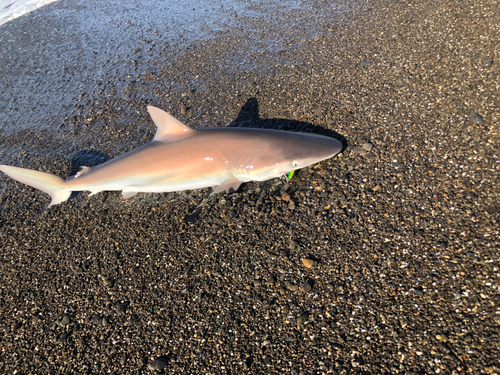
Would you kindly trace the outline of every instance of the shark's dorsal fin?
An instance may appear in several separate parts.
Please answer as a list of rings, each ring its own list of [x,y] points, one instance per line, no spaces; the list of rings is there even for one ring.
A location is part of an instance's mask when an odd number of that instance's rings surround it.
[[[157,131],[154,140],[164,141],[168,140],[168,138],[186,134],[193,131],[193,130],[176,119],[164,111],[160,109],[153,106],[148,106],[147,108],[151,117],[155,123],[157,127]]]

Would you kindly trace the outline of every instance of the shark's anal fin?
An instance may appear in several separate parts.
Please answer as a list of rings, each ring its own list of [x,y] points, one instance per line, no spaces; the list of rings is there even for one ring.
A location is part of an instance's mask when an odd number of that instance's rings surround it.
[[[126,191],[122,191],[122,197],[123,199],[127,199],[132,197],[136,195],[139,192]]]
[[[225,181],[213,189],[211,195],[219,193],[228,190],[232,188],[235,191],[237,191],[242,182],[236,179],[231,179],[233,180],[229,180]]]

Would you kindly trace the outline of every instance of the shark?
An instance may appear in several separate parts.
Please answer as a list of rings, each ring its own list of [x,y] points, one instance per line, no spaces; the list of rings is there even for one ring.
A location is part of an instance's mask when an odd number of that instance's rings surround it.
[[[157,128],[154,139],[150,142],[99,165],[92,167],[83,167],[77,174],[66,179],[49,173],[0,164],[0,170],[11,178],[48,194],[52,198],[49,207],[66,201],[74,191],[90,191],[91,195],[104,191],[121,191],[123,199],[129,198],[140,192],[153,193],[181,191],[213,187],[212,195],[231,189],[237,190],[242,183],[254,181],[263,181],[282,176],[289,172],[303,168],[334,156],[342,151],[344,145],[337,139],[316,134],[267,129],[225,127],[225,128],[192,129],[159,108],[148,106],[148,111]]]

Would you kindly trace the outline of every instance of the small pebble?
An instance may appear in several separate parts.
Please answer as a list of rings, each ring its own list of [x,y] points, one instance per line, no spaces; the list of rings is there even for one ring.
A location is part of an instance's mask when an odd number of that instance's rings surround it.
[[[307,282],[306,281],[303,285],[302,283],[302,287],[301,287],[303,291],[307,293],[311,291],[312,290],[312,286]]]
[[[271,365],[271,357],[269,355],[265,355],[267,356],[264,356],[263,360],[264,362],[267,366]]]
[[[372,149],[374,145],[372,144],[374,143],[369,142],[362,144],[362,148],[368,152],[370,152]]]
[[[488,60],[481,64],[481,65],[483,68],[487,68],[491,67],[491,66],[493,63],[493,59],[490,59]]]
[[[59,324],[62,328],[63,327],[67,326],[70,322],[71,320],[69,316],[68,315],[64,315],[64,316],[60,322]]]
[[[60,343],[64,343],[67,339],[69,336],[69,334],[65,332],[63,333],[58,337],[57,341]]]
[[[154,368],[157,370],[163,370],[167,365],[168,364],[166,359],[162,357],[158,358],[157,358],[154,363]]]
[[[479,114],[475,113],[471,113],[469,116],[470,120],[474,123],[479,125],[480,124],[483,122],[483,119]]]
[[[443,342],[447,340],[447,339],[446,335],[442,334],[438,334],[437,336],[436,334],[436,339]]]
[[[314,260],[307,258],[306,258],[302,260],[303,265],[307,268],[309,269],[313,267],[316,263]]]
[[[122,314],[125,313],[126,310],[128,306],[126,303],[122,303],[117,306],[116,310],[118,314]]]
[[[300,327],[305,324],[305,323],[308,319],[309,315],[308,313],[304,313],[298,317],[297,322],[297,327]]]

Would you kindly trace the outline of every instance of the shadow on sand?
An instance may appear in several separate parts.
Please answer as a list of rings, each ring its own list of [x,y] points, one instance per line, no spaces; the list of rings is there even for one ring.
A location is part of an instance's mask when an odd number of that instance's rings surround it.
[[[308,122],[298,121],[299,120],[275,119],[264,119],[259,117],[259,108],[257,98],[250,98],[241,109],[236,119],[229,124],[228,127],[262,128],[279,130],[319,134],[337,139],[342,142],[345,150],[348,144],[346,137],[334,131],[326,129]]]

